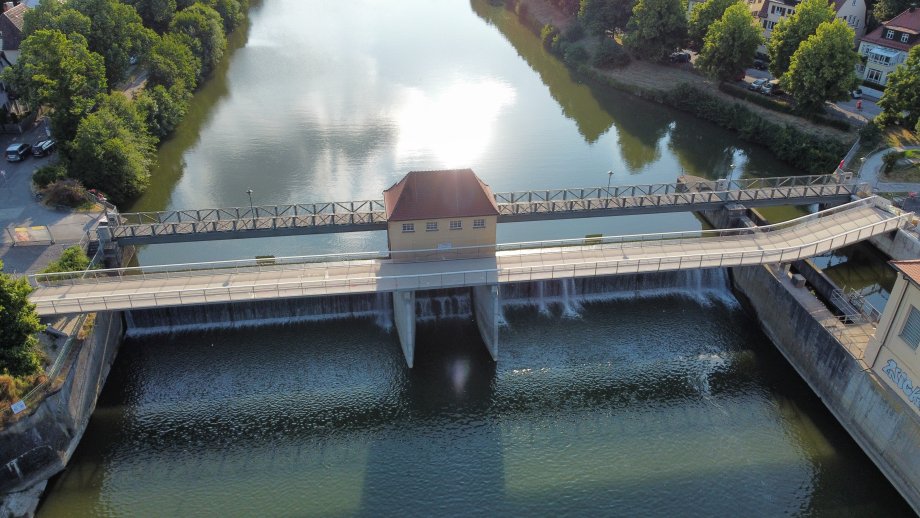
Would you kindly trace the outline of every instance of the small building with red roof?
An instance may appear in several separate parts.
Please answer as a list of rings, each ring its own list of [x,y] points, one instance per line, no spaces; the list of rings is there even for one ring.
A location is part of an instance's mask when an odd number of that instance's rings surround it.
[[[888,76],[897,66],[906,60],[911,49],[920,43],[920,10],[912,7],[890,20],[882,23],[883,25],[860,39],[859,53],[867,58],[866,65],[861,65],[857,71],[863,79],[881,85],[886,85]]]
[[[391,257],[398,261],[433,260],[494,256],[498,208],[490,188],[469,169],[411,172],[383,193],[388,224],[388,240]],[[398,253],[402,251],[414,251],[411,253]]]

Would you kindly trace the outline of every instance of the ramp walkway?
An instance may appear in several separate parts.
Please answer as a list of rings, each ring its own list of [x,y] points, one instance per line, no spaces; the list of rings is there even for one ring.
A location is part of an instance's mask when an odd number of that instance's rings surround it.
[[[500,283],[791,262],[813,256],[913,224],[913,214],[900,211],[881,198],[872,197],[780,224],[742,229],[621,236],[558,241],[501,244],[491,247],[430,251],[433,260],[425,262],[402,262],[398,254],[382,259],[383,252],[172,265],[38,275],[29,276],[36,289],[30,297],[40,315],[96,311],[136,309],[298,297],[488,285]]]

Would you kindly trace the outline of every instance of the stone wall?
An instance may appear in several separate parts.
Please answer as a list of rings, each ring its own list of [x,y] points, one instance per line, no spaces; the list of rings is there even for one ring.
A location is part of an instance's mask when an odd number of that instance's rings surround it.
[[[791,283],[781,281],[769,266],[752,266],[731,269],[733,288],[738,299],[758,320],[767,335],[838,420],[916,511],[920,514],[920,419],[871,371],[847,352],[793,293]],[[804,289],[800,291],[811,297]]]
[[[869,241],[885,254],[889,257],[895,260],[910,260],[920,258],[920,241],[913,232],[902,229],[895,232],[883,234],[870,238]]]
[[[83,343],[72,350],[62,369],[63,383],[28,415],[9,425],[0,434],[0,494],[22,491],[62,471],[79,442],[119,347],[124,333],[121,313],[98,313],[94,327]]]

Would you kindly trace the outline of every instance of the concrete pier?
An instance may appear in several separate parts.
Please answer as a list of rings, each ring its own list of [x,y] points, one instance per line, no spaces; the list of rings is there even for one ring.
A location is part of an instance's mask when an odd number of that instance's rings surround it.
[[[475,313],[476,322],[483,340],[494,361],[498,361],[498,332],[501,307],[500,309],[499,289],[498,285],[482,285],[473,287],[473,302]]]
[[[413,368],[416,333],[416,322],[415,291],[410,290],[393,292],[393,303],[394,319],[401,345],[409,368]]]

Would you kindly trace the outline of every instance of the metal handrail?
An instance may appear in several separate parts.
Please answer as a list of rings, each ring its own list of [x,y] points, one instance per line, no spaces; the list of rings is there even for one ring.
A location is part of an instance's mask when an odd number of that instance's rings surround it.
[[[365,265],[386,257],[395,258],[437,253],[443,255],[445,251],[434,249],[420,249],[403,251],[376,251],[254,259],[232,260],[91,270],[92,272],[65,272],[50,274],[34,274],[29,276],[30,282],[36,286],[59,285],[68,281],[73,285],[80,279],[98,282],[119,282],[123,277],[186,273],[196,275],[227,273],[231,274],[238,273],[240,268],[256,268],[260,271],[278,271],[289,265],[298,265],[300,269],[327,268],[337,262],[348,261],[350,265]],[[828,216],[856,210],[876,202],[880,197],[870,197],[780,223],[753,228],[670,232],[601,237],[508,243],[451,248],[450,253],[463,254],[469,251],[496,253],[529,249],[537,250],[579,246],[594,249],[631,246],[639,246],[650,241],[669,241],[685,239],[692,239],[696,241],[720,239],[729,236],[752,235],[758,232],[777,232],[791,227],[804,228]]]
[[[622,258],[536,266],[503,267],[430,274],[416,274],[392,276],[373,276],[328,280],[305,280],[276,283],[253,284],[229,287],[197,288],[143,292],[117,295],[97,295],[77,296],[63,300],[50,299],[32,301],[42,307],[49,305],[56,311],[63,306],[62,313],[107,310],[109,301],[126,300],[130,307],[114,309],[131,309],[135,299],[152,299],[155,307],[160,306],[160,299],[178,297],[178,303],[182,305],[182,294],[197,293],[207,302],[208,293],[220,294],[225,293],[231,302],[234,295],[244,295],[251,299],[261,292],[275,292],[280,299],[282,287],[288,297],[307,295],[306,290],[311,288],[348,287],[350,291],[375,291],[354,288],[377,285],[386,280],[395,282],[394,289],[417,289],[431,286],[431,280],[423,287],[422,278],[441,279],[434,287],[472,284],[467,276],[474,276],[478,284],[487,284],[491,273],[496,282],[515,282],[532,281],[534,274],[549,273],[551,278],[556,278],[557,269],[567,274],[558,278],[575,277],[577,270],[593,270],[592,275],[615,275],[621,273],[650,273],[658,271],[680,270],[685,262],[692,268],[742,266],[796,261],[804,256],[810,257],[863,239],[863,231],[881,226],[884,233],[893,229],[888,226],[894,222],[897,229],[910,214],[891,218],[806,244],[782,248],[656,256],[637,259]],[[102,304],[84,310],[83,301],[99,300]],[[657,267],[653,270],[641,268],[643,264]],[[794,257],[785,257],[788,252],[798,252]],[[411,281],[407,285],[399,286],[401,280]],[[445,276],[455,279],[444,284]],[[824,250],[818,246],[829,242]],[[621,264],[626,266],[627,271],[621,271]],[[456,283],[457,276],[462,276],[462,281]],[[855,232],[856,240],[848,240]],[[616,266],[613,272],[601,269],[608,269]],[[287,293],[297,289],[300,293]],[[704,265],[706,258],[713,259]],[[834,244],[841,237],[842,243]]]

